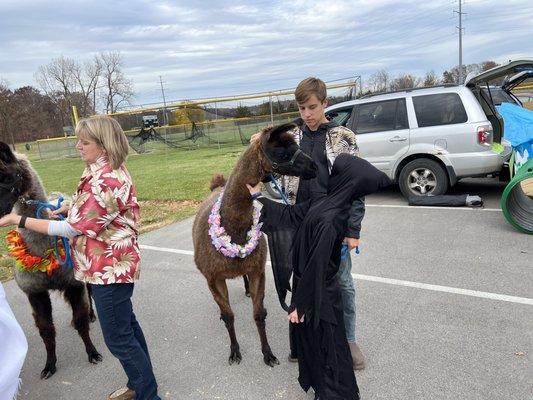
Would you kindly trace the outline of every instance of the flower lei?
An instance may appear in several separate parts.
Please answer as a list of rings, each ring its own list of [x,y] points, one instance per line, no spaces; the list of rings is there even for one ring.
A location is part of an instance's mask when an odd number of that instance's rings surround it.
[[[55,269],[59,268],[59,264],[54,255],[54,249],[46,250],[45,257],[35,256],[29,253],[28,249],[19,232],[15,230],[12,230],[7,233],[6,238],[8,245],[8,251],[11,256],[15,258],[15,264],[20,270],[28,272],[46,272],[50,277]],[[62,257],[64,257],[64,251],[61,246],[59,249]]]
[[[244,258],[251,254],[257,246],[262,233],[261,232],[262,223],[259,223],[260,213],[260,206],[258,202],[254,201],[253,206],[253,221],[251,229],[247,233],[246,237],[247,241],[243,246],[232,242],[230,237],[221,225],[220,209],[224,192],[222,191],[211,209],[211,213],[208,219],[209,227],[209,234],[215,248],[226,257],[233,258],[237,257]]]

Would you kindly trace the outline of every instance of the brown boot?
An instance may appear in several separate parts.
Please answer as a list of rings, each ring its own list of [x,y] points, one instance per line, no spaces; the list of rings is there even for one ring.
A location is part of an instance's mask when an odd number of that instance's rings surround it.
[[[353,362],[353,369],[356,370],[363,370],[365,367],[365,360],[363,355],[357,344],[354,342],[349,342],[349,346]]]
[[[108,400],[135,400],[136,396],[136,394],[133,390],[126,387],[124,387],[115,391],[108,396]]]

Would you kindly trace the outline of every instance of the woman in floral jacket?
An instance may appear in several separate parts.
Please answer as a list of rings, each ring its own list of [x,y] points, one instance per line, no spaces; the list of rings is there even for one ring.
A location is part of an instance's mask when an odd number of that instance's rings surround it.
[[[111,353],[120,360],[128,379],[127,386],[112,393],[108,399],[121,400],[160,400],[144,335],[133,311],[131,299],[135,282],[139,277],[140,252],[137,240],[138,232],[136,227],[139,219],[139,207],[131,177],[124,164],[129,149],[127,139],[118,122],[105,115],[80,120],[76,127],[77,142],[76,146],[86,166],[70,207],[64,206],[53,214],[69,213],[66,221],[53,221],[21,217],[15,214],[9,214],[0,220],[0,225],[16,224],[20,227],[51,235],[71,237],[72,254],[76,279],[90,284],[105,341]]]

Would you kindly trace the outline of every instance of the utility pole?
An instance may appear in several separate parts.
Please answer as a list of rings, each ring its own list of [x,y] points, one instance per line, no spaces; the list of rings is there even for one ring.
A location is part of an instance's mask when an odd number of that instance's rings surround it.
[[[462,1],[464,0],[458,0],[459,2],[459,11],[457,11],[453,10],[458,14],[459,20],[459,26],[457,27],[459,31],[459,67],[458,84],[462,84],[463,82],[463,71],[462,50],[462,35],[463,31],[462,22],[462,15],[466,13],[462,13]]]
[[[162,80],[162,76],[161,75],[159,76],[161,89],[163,99],[164,107],[164,121],[165,125],[168,125],[167,111],[166,106],[166,101],[163,84]]]

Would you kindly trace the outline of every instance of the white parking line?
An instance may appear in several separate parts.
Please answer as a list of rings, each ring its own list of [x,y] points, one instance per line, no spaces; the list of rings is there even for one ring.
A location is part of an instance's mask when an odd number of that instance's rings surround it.
[[[355,279],[388,284],[398,286],[402,286],[434,291],[443,292],[488,299],[522,304],[533,305],[533,299],[529,298],[519,297],[487,292],[437,285],[408,281],[386,278],[382,277],[358,274],[351,274]],[[140,249],[187,255],[194,255],[194,251],[176,249],[146,245],[140,245]],[[270,265],[270,261],[266,263]]]
[[[460,207],[453,207],[431,206],[416,206],[402,205],[380,204],[365,204],[365,207],[388,208],[404,208],[416,210],[416,209],[420,210],[427,209],[449,210],[460,211],[481,211],[498,212],[502,212],[502,210],[498,208],[482,208]]]

